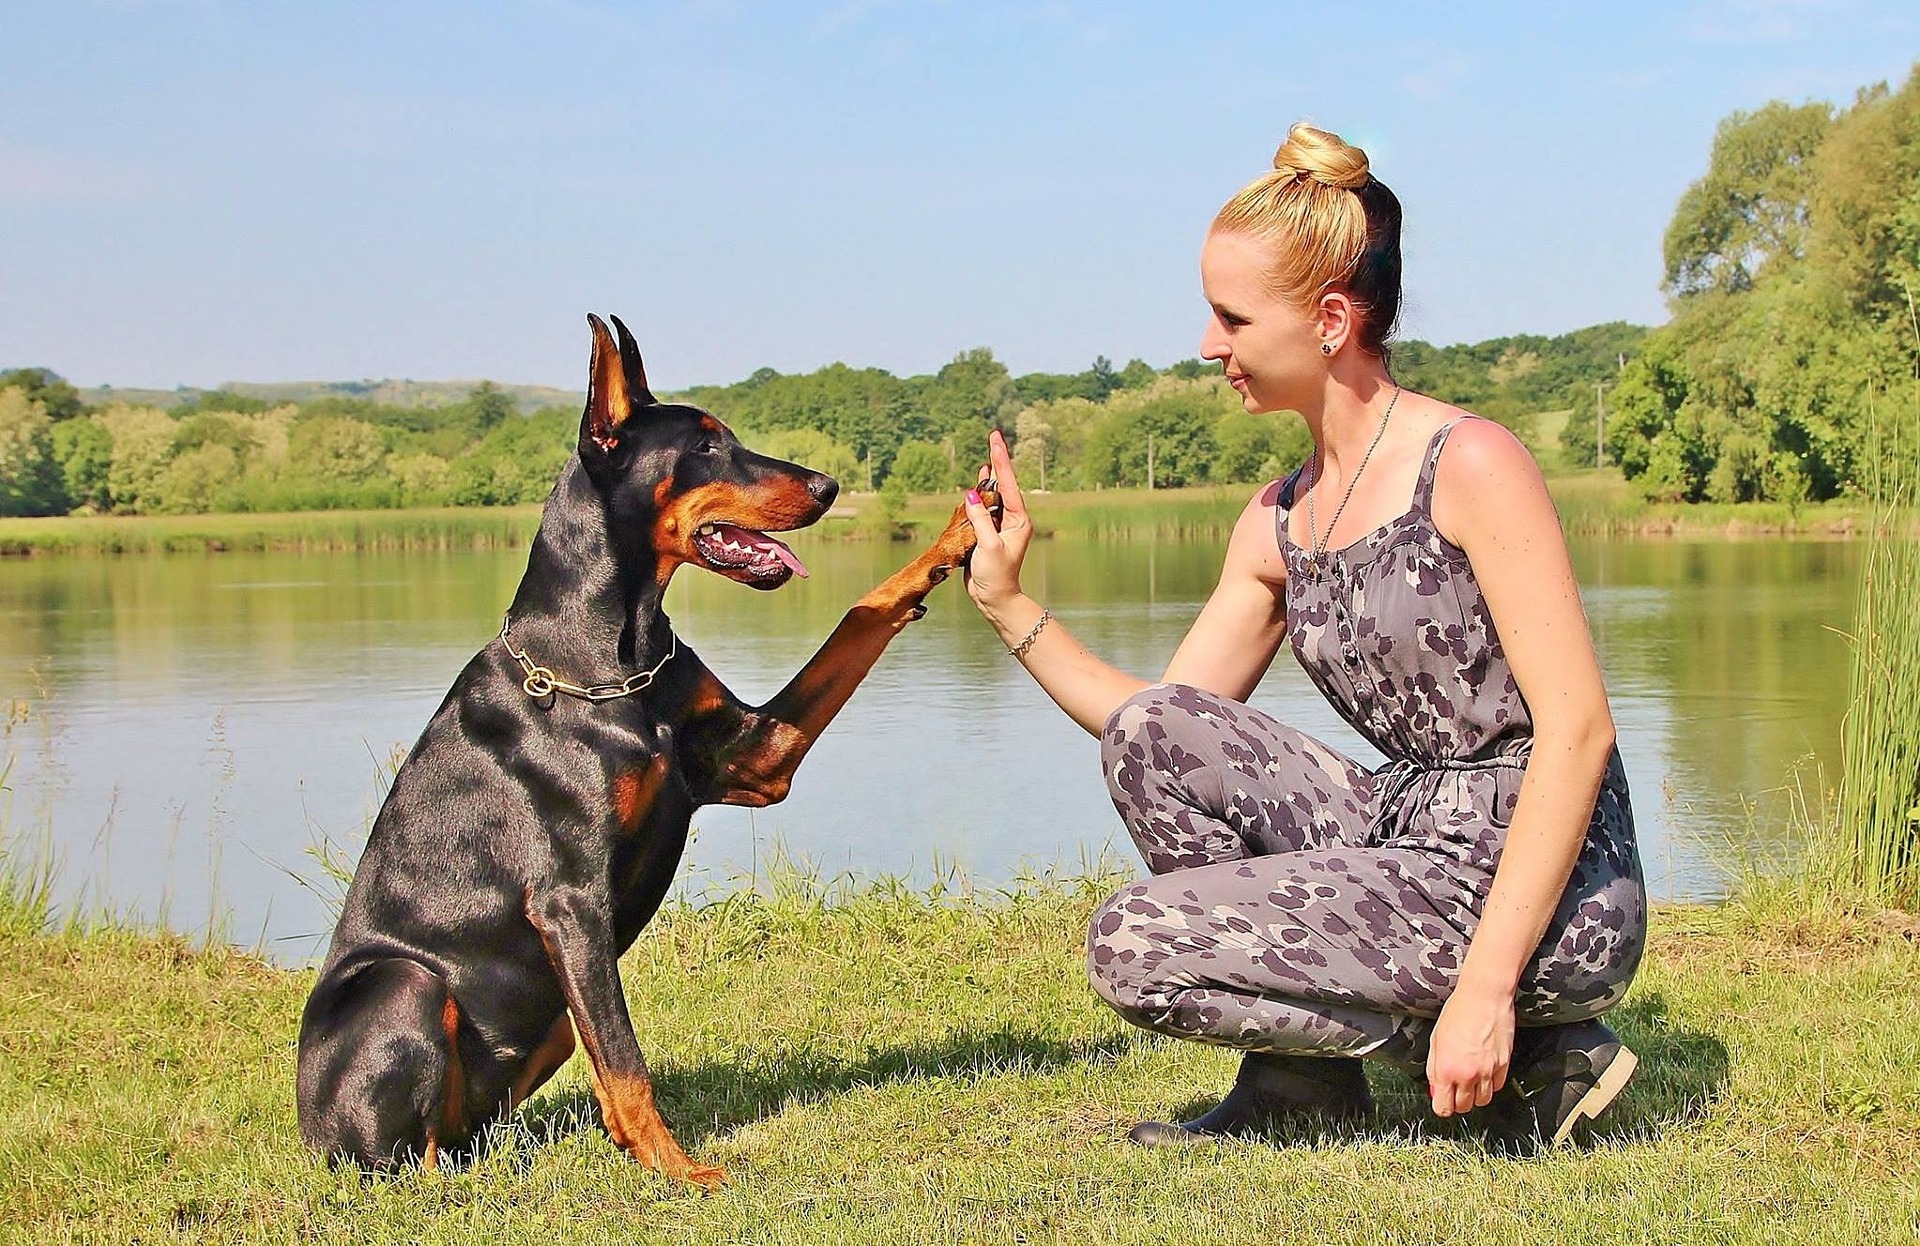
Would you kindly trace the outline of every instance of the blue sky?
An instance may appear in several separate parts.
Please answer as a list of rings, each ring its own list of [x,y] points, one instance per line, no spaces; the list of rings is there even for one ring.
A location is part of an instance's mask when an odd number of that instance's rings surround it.
[[[1078,370],[1099,354],[1164,364],[1193,353],[1202,326],[1197,247],[1218,203],[1265,166],[1290,121],[1307,117],[1361,144],[1406,206],[1407,335],[1446,343],[1625,319],[1659,322],[1660,237],[1678,196],[1703,170],[1717,120],[1772,98],[1850,100],[1858,85],[1903,77],[1920,52],[1920,7],[1907,0],[1733,0],[1604,6],[1285,3],[596,3],[293,3],[277,0],[0,1],[0,365],[45,364],[85,385],[213,385],[225,380],[478,377],[578,387],[584,372],[587,309],[618,312],[637,332],[657,386],[738,379],[761,365],[799,372],[835,360],[919,373],[972,346],[988,345],[1015,370]]]

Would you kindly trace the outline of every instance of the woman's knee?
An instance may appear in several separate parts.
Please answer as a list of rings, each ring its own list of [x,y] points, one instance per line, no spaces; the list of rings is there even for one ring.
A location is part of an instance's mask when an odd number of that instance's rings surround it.
[[[1147,727],[1150,722],[1163,714],[1167,695],[1173,686],[1165,684],[1155,684],[1142,689],[1125,700],[1107,717],[1100,735],[1103,763],[1110,763],[1134,747],[1143,748],[1152,740]]]
[[[1108,717],[1101,733],[1102,766],[1114,803],[1121,809],[1149,807],[1157,803],[1156,794],[1171,781],[1204,764],[1202,759],[1210,755],[1207,738],[1218,733],[1229,712],[1217,695],[1188,685],[1162,683],[1148,686],[1121,703]],[[1195,725],[1207,720],[1214,724],[1201,729]]]
[[[1162,908],[1150,898],[1149,885],[1143,882],[1120,889],[1097,909],[1090,920],[1087,951],[1088,976],[1092,988],[1101,999],[1130,1021],[1136,1021],[1154,990],[1150,977],[1155,952],[1145,926]]]

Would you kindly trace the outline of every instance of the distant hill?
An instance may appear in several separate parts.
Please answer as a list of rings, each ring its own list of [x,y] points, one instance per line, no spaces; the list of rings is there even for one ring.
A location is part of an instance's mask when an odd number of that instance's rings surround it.
[[[465,401],[478,380],[416,381],[408,378],[333,382],[224,383],[216,389],[269,402],[302,404],[323,398],[354,398],[397,407],[442,407]],[[170,390],[101,386],[78,389],[82,402],[99,407],[115,403],[167,408],[191,402],[209,391],[185,386]],[[510,398],[522,413],[552,407],[579,408],[584,405],[584,392],[536,385],[520,385],[495,382],[498,389]]]

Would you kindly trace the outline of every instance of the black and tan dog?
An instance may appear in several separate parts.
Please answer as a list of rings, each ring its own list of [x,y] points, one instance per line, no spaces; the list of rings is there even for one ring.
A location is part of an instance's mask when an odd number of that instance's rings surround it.
[[[690,1161],[661,1119],[618,976],[617,960],[656,911],[681,859],[692,811],[708,803],[763,806],[782,799],[803,756],[900,629],[924,613],[923,597],[970,553],[974,534],[960,511],[930,549],[858,601],[810,662],[764,707],[743,705],[675,634],[660,604],[673,571],[689,563],[763,590],[784,584],[801,564],[771,532],[808,526],[824,515],[838,489],[832,478],[752,452],[706,411],[653,399],[633,339],[616,317],[619,345],[599,318],[589,317],[594,336],[589,394],[577,446],[548,503],[503,632],[467,664],[398,773],[373,828],[300,1028],[297,1093],[301,1135],[332,1158],[378,1167],[416,1161],[432,1166],[519,1105],[570,1057],[578,1034],[611,1137],[639,1163],[707,1187],[725,1181],[721,1170]]]

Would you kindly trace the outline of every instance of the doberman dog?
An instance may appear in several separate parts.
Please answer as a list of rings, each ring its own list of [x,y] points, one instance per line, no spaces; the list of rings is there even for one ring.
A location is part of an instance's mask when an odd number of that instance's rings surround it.
[[[654,399],[632,334],[614,317],[619,341],[592,315],[591,380],[577,445],[546,504],[525,572],[499,636],[468,662],[395,777],[357,869],[300,1029],[296,1100],[303,1139],[333,1159],[381,1169],[469,1152],[484,1126],[513,1112],[583,1045],[605,1124],[615,1142],[641,1164],[708,1188],[725,1182],[722,1170],[690,1160],[660,1118],[616,964],[658,908],[678,867],[694,809],[711,803],[762,806],[782,800],[804,755],[902,627],[925,614],[924,597],[971,553],[974,536],[960,509],[928,550],[860,599],[806,666],[765,706],[744,705],[675,633],[661,600],[677,567],[695,565],[759,589],[777,588],[803,567],[789,548],[766,532],[801,528],[822,518],[838,492],[833,478],[749,451],[722,422],[699,408]]]

